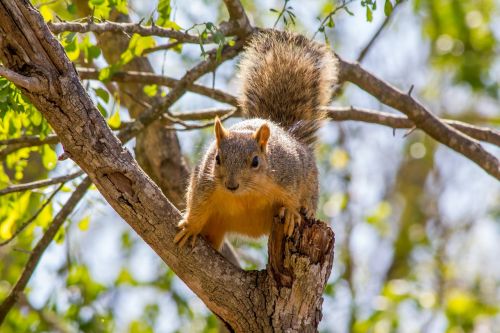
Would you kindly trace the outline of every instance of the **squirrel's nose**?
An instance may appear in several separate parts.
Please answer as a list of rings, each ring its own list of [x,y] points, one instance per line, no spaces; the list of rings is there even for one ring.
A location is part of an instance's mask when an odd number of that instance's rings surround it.
[[[227,189],[231,191],[235,191],[239,188],[239,184],[229,183],[227,183],[227,181],[225,185]]]

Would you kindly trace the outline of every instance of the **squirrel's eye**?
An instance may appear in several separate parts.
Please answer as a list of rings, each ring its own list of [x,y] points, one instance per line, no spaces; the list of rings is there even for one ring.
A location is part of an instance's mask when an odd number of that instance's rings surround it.
[[[258,156],[255,156],[252,161],[251,164],[252,168],[254,168],[258,167],[259,163],[259,161]]]
[[[219,165],[221,164],[221,162],[219,154],[217,154],[215,158],[216,160],[216,164]]]

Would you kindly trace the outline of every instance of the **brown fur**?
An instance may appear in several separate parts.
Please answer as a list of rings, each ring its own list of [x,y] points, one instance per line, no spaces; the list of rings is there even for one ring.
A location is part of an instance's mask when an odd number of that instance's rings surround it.
[[[281,213],[285,219],[285,230],[289,235],[300,220],[299,211],[304,210],[310,217],[315,214],[318,198],[318,174],[312,146],[323,115],[319,108],[329,102],[332,87],[336,79],[336,63],[333,55],[326,47],[295,34],[271,30],[260,34],[253,39],[246,51],[241,64],[241,75],[243,82],[243,92],[240,102],[245,114],[255,119],[245,120],[226,130],[217,118],[215,124],[216,141],[212,143],[201,162],[193,172],[187,194],[187,210],[179,226],[180,230],[174,241],[182,246],[191,236],[194,244],[197,234],[202,234],[216,249],[220,249],[226,233],[234,233],[257,237],[270,233],[273,216]]]

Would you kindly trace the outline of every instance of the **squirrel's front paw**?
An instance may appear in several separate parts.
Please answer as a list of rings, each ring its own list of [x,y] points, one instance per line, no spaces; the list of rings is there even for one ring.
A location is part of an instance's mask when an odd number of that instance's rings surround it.
[[[279,216],[280,218],[284,218],[284,231],[286,235],[291,236],[293,232],[296,225],[299,226],[301,222],[301,216],[297,210],[288,208],[283,206],[279,210]]]
[[[178,244],[178,246],[182,248],[189,239],[191,237],[192,237],[191,244],[192,247],[194,247],[196,242],[197,236],[200,232],[200,230],[195,230],[197,229],[192,227],[192,224],[188,223],[187,219],[183,219],[178,225],[179,232],[176,235],[174,239],[174,243]]]
[[[314,219],[316,214],[315,210],[306,207],[302,207],[301,209],[301,213],[308,219]]]

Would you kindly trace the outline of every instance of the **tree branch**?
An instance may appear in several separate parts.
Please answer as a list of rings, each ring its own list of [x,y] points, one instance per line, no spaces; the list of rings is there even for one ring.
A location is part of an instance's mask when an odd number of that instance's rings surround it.
[[[40,92],[46,88],[38,78],[34,77],[30,77],[22,75],[0,65],[0,75],[7,79],[13,83],[17,86],[34,92]]]
[[[391,113],[359,108],[335,108],[329,107],[327,111],[331,119],[337,121],[360,121],[388,126],[392,128],[415,128],[415,123],[409,119],[407,117]],[[475,126],[464,122],[454,120],[442,119],[438,119],[442,122],[454,128],[475,139],[487,142],[496,145],[500,147],[500,131],[491,128]]]
[[[396,109],[403,113],[414,123],[416,127],[422,130],[439,142],[449,147],[465,156],[478,165],[495,178],[500,180],[500,164],[497,158],[483,148],[477,141],[473,140],[449,125],[443,122],[422,105],[413,98],[410,94],[404,93],[363,69],[358,63],[351,63],[339,58],[341,81],[349,81],[355,84],[376,98],[383,103]]]
[[[225,5],[228,11],[230,18],[229,22],[225,24],[230,26],[229,30],[234,30],[237,35],[241,37],[245,36],[251,33],[253,29],[247,16],[245,12],[244,8],[239,0],[224,0]],[[222,23],[221,26],[225,26]]]
[[[54,144],[59,142],[58,138],[57,140],[57,135],[51,134],[44,137],[46,138],[41,139],[41,137],[37,135],[28,136],[24,136],[16,138],[12,138],[3,140],[0,140],[0,146],[4,145],[21,144],[25,145],[26,146],[36,146],[46,144]]]
[[[161,26],[146,26],[135,23],[127,23],[104,21],[106,22],[98,23],[92,21],[88,21],[84,23],[74,22],[60,22],[56,23],[52,22],[48,22],[49,29],[55,34],[66,32],[74,32],[83,33],[92,32],[98,34],[109,32],[132,34],[137,34],[143,36],[154,36],[170,38],[183,43],[191,43],[198,44],[202,41],[204,43],[209,43],[213,42],[213,37],[209,34],[207,38],[202,40],[198,36],[172,29],[160,27]]]
[[[9,187],[0,190],[0,196],[2,196],[11,193],[29,190],[40,188],[56,184],[64,183],[68,181],[77,178],[85,173],[81,170],[74,173],[70,174],[64,176],[56,177],[49,179],[40,180],[28,183],[22,184],[13,185]]]
[[[0,150],[0,160],[2,160],[8,155],[18,150],[23,148],[28,147],[38,146],[46,144],[55,144],[59,142],[59,140],[56,135],[50,135],[42,139],[38,136],[29,136],[4,140],[0,140],[0,145],[8,145],[4,149]]]
[[[404,116],[391,113],[367,109],[351,107],[326,107],[325,110],[331,120],[338,121],[359,121],[369,123],[377,124],[400,129],[414,128],[415,124],[411,120]],[[500,147],[500,131],[491,128],[476,126],[463,122],[455,120],[439,119],[443,122],[451,126],[469,136],[475,139],[490,143]],[[234,108],[211,108],[173,114],[174,117],[185,121],[204,120],[210,120],[216,117],[224,117],[229,115],[234,116],[241,116],[240,110]]]
[[[57,232],[68,216],[69,216],[86,192],[91,183],[90,178],[86,177],[71,196],[55,217],[53,221],[33,250],[19,279],[7,297],[5,298],[0,306],[0,327],[8,313],[18,300],[32,275],[44,252],[55,236]]]
[[[179,83],[179,80],[170,77],[159,75],[153,73],[130,71],[125,72],[120,71],[112,74],[109,79],[116,82],[151,84],[155,84],[172,88]],[[187,90],[198,94],[206,96],[218,101],[232,105],[237,105],[237,101],[235,97],[220,90],[206,87],[202,85],[194,84],[187,87]],[[86,79],[97,80],[99,76],[99,71],[95,69],[85,68],[77,68],[80,78],[85,80]]]

